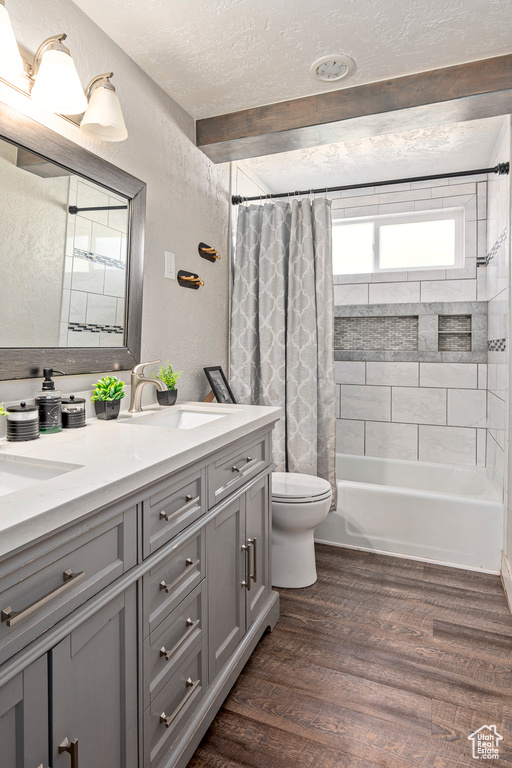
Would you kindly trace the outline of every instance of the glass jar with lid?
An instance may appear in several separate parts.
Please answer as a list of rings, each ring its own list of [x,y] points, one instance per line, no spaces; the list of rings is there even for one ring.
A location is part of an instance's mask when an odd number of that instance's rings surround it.
[[[7,413],[7,428],[6,439],[13,442],[33,440],[39,438],[39,409],[35,406],[27,406],[26,402],[21,402],[20,405],[10,406],[5,409]]]

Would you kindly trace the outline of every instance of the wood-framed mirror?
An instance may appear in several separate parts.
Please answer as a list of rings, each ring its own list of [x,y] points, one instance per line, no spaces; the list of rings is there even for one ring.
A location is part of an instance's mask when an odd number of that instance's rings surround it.
[[[43,367],[51,367],[72,374],[127,370],[140,361],[146,184],[143,182],[6,105],[0,103],[0,380],[38,377]]]

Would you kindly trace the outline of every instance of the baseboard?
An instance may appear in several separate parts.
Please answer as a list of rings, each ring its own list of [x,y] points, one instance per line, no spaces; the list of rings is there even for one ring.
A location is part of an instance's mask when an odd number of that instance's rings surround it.
[[[484,573],[494,575],[499,575],[499,571],[462,565],[433,559],[410,555],[405,555],[402,553],[397,553],[371,548],[367,548],[319,539],[315,539],[315,543],[321,544],[343,549],[347,549],[371,553],[404,559],[422,562],[479,573]],[[512,588],[510,594],[512,595]]]
[[[512,613],[512,567],[508,559],[505,555],[505,553],[502,553],[501,573],[501,577],[503,585],[509,608]]]

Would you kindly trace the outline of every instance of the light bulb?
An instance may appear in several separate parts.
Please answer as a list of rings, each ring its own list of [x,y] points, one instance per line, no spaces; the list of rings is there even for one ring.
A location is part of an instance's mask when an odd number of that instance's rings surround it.
[[[13,31],[9,15],[2,0],[0,0],[0,76],[10,81],[19,77],[24,72],[23,63]]]
[[[72,115],[81,114],[87,107],[87,100],[79,79],[74,63],[69,53],[61,44],[43,52],[40,64],[31,93],[33,100],[45,108],[58,114]]]

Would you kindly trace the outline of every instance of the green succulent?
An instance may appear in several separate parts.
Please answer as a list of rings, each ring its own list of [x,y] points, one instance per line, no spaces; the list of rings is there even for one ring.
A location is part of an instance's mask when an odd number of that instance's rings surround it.
[[[0,416],[6,416],[7,414],[7,410],[5,409],[5,405],[3,402],[0,406]]]
[[[97,383],[91,398],[92,401],[111,401],[120,400],[125,397],[124,386],[125,388],[125,383],[114,376],[104,376]]]
[[[176,389],[176,383],[182,372],[174,372],[170,363],[168,361],[167,366],[162,366],[158,372],[153,374],[154,377],[164,382],[169,390],[173,390]]]

